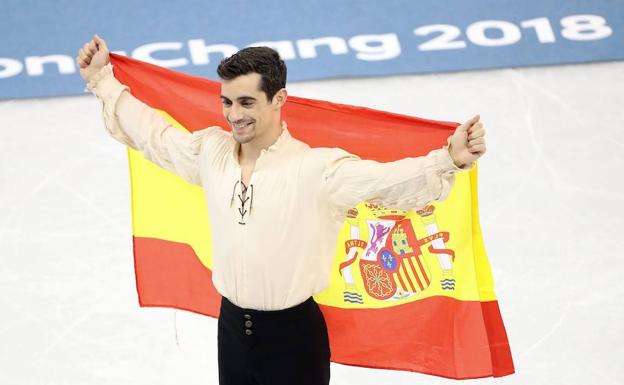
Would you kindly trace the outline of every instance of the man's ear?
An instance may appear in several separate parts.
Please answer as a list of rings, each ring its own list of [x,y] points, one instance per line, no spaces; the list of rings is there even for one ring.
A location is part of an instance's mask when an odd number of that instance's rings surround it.
[[[287,99],[287,92],[285,88],[282,88],[274,95],[273,100],[274,104],[277,109],[282,108],[285,103]]]

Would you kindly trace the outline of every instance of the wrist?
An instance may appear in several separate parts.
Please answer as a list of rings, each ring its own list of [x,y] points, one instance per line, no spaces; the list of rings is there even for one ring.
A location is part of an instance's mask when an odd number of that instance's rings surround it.
[[[114,76],[111,63],[108,63],[88,76],[86,80],[86,88],[91,91],[95,89],[100,81],[108,76]]]
[[[464,163],[457,161],[453,154],[452,147],[452,145],[449,140],[448,149],[449,155],[454,165],[458,168],[462,168],[464,167]]]

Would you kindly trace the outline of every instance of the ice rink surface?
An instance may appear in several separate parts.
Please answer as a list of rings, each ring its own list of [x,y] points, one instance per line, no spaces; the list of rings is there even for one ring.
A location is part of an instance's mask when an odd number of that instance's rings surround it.
[[[601,384],[624,384],[624,235],[624,62],[591,64],[360,79],[332,80],[289,84],[290,94],[382,109],[426,118],[462,122],[479,112],[485,125],[488,150],[478,164],[481,225],[495,281],[496,291],[515,362],[516,374],[498,379],[464,380],[464,384]],[[128,167],[125,148],[105,134],[97,98],[89,94],[76,97],[6,101],[0,102],[0,385],[217,384],[216,320],[181,310],[138,307],[134,277]],[[362,368],[332,364],[332,385],[405,384],[448,384],[456,381],[416,373]]]

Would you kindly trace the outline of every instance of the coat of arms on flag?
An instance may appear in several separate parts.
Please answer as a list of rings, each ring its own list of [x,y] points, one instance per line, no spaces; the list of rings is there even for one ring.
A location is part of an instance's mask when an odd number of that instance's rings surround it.
[[[441,278],[437,281],[441,289],[451,291],[455,289],[453,270],[454,251],[444,246],[450,235],[448,231],[439,231],[434,213],[435,207],[431,205],[416,211],[421,227],[427,231],[427,235],[417,239],[411,219],[405,217],[409,212],[380,207],[366,202],[363,206],[371,211],[372,218],[359,220],[357,207],[349,210],[347,222],[349,225],[351,238],[345,242],[347,260],[339,265],[340,272],[345,281],[344,302],[364,304],[364,298],[353,278],[352,264],[359,258],[359,268],[364,290],[368,296],[381,300],[397,300],[416,295],[426,290],[432,283],[432,275],[429,263],[438,263],[442,273]],[[362,239],[362,234],[368,234],[368,240]]]

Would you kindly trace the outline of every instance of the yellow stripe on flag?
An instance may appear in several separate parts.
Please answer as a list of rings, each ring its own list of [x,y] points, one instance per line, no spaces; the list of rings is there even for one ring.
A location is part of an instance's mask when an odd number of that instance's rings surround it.
[[[140,152],[129,149],[129,158],[132,192],[133,236],[138,237],[156,238],[189,244],[193,248],[203,265],[210,269],[212,268],[212,261],[210,223],[204,196],[201,187],[190,184],[174,174],[164,170],[145,159]],[[164,111],[158,111],[177,128],[184,130],[186,129]]]

